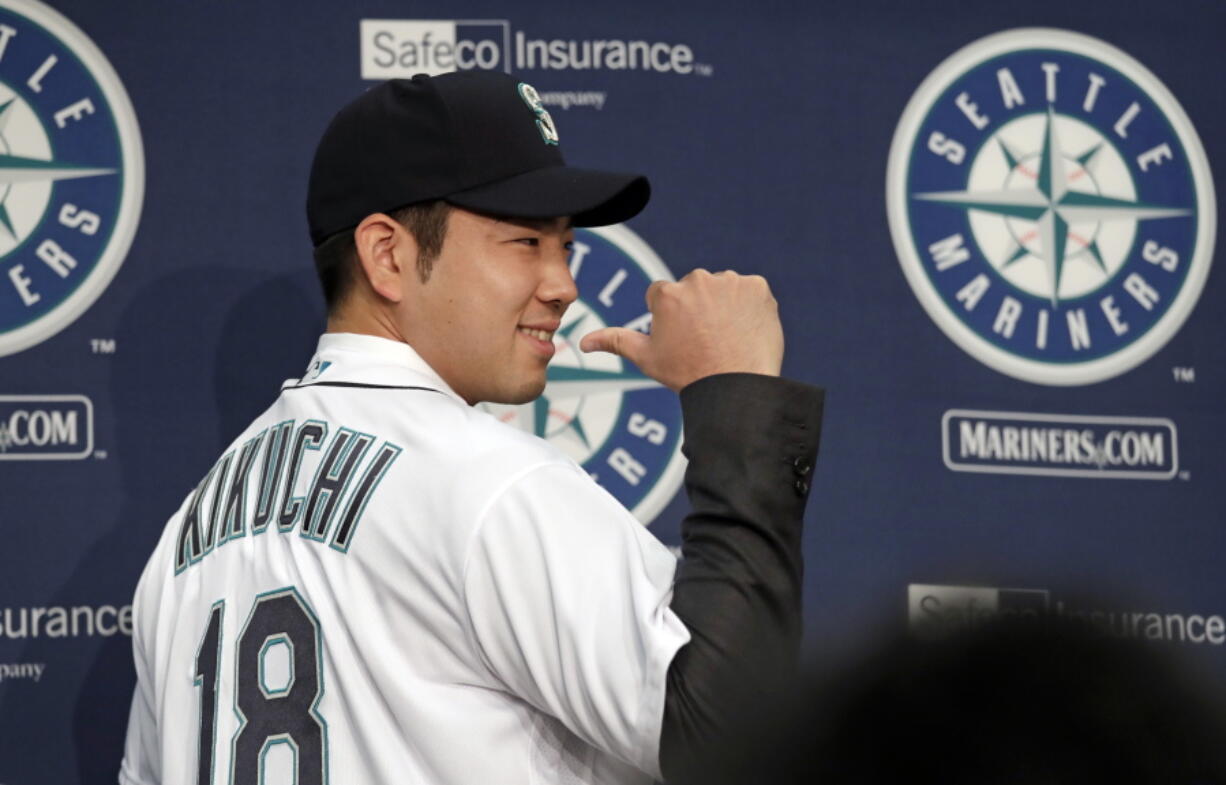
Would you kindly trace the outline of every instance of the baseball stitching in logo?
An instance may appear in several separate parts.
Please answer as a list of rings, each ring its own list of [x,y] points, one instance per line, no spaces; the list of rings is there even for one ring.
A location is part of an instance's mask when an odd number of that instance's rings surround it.
[[[0,357],[43,342],[69,325],[103,293],[127,255],[138,222],[144,190],[143,152],[136,118],[123,86],[107,60],[87,36],[59,13],[34,0],[0,0]]]
[[[1023,29],[996,34],[972,43],[940,64],[918,89],[903,114],[892,144],[887,177],[887,204],[893,241],[906,277],[923,306],[948,337],[981,362],[1012,377],[1048,385],[1081,385],[1112,378],[1146,361],[1180,329],[1198,299],[1212,259],[1216,210],[1211,174],[1199,138],[1178,102],[1155,76],[1128,55],[1094,38],[1061,30]]]

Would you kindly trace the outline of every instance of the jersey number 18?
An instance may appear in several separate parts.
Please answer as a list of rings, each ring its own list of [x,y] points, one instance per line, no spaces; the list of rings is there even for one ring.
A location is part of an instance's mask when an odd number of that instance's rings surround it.
[[[293,758],[294,780],[298,785],[325,785],[326,724],[316,710],[323,688],[319,625],[313,613],[292,586],[258,596],[238,637],[235,674],[234,709],[240,725],[231,742],[230,785],[262,785],[267,755],[275,745],[286,744]],[[196,658],[195,685],[201,687],[197,784],[213,784],[220,661],[222,657],[222,624],[225,600],[214,603]],[[270,648],[279,644],[288,648],[289,672],[283,684],[269,686],[265,663]]]

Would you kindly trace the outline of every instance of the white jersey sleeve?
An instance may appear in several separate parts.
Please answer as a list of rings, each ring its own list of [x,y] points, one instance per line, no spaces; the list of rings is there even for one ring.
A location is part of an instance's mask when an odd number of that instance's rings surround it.
[[[556,718],[581,739],[659,779],[658,753],[668,665],[677,650],[689,640],[689,632],[669,608],[677,559],[617,502],[574,464],[550,462],[524,470],[492,498],[481,515],[464,567],[464,602],[476,649],[495,680],[536,708]]]
[[[153,670],[149,662],[145,625],[139,623],[140,608],[136,607],[134,615],[138,620],[133,629],[133,650],[135,670],[137,678],[130,709],[123,756],[118,777],[119,785],[160,785],[162,780],[160,763],[161,749],[154,690]]]

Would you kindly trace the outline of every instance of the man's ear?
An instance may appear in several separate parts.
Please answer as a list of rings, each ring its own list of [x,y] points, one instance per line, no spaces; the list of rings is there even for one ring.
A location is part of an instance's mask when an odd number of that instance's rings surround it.
[[[362,272],[370,286],[379,296],[398,304],[405,296],[403,274],[406,268],[410,271],[415,270],[418,250],[413,236],[391,217],[383,213],[375,213],[366,217],[354,230],[355,247]]]

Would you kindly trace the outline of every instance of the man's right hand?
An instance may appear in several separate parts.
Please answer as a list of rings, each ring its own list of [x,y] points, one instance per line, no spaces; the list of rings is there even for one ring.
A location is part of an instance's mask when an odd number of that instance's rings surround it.
[[[745,276],[729,271],[714,274],[697,268],[679,281],[656,281],[647,289],[646,302],[652,316],[651,335],[620,327],[603,328],[584,336],[579,346],[584,352],[607,351],[630,360],[647,375],[677,392],[696,380],[719,373],[744,372],[778,376],[781,369],[784,341],[776,302],[765,279],[760,276]]]

